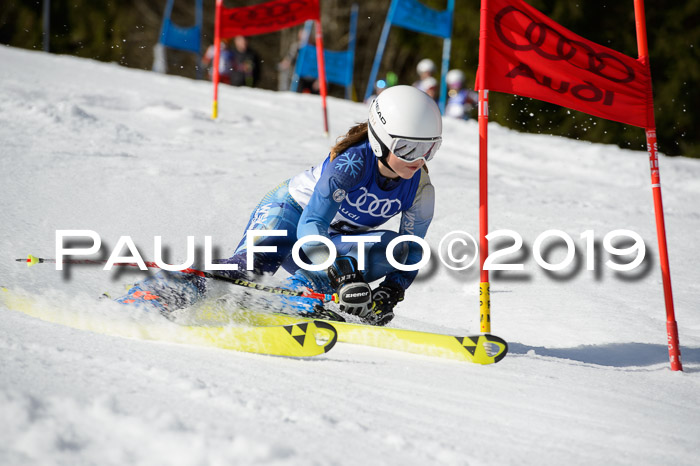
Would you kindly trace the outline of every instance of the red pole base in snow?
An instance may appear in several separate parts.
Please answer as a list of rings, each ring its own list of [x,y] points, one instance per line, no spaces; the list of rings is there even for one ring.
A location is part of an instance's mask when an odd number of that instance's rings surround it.
[[[679,340],[673,300],[670,271],[665,225],[657,148],[656,128],[647,128],[646,133],[647,144],[651,174],[652,189],[656,221],[659,255],[666,312],[668,345],[671,369],[675,371],[682,370],[680,358]]]
[[[657,235],[665,304],[666,310],[669,356],[672,370],[677,371],[682,370],[680,355],[678,332],[673,301],[663,208],[657,150],[656,126],[654,121],[653,104],[653,98],[650,88],[649,103],[650,119],[646,133],[646,139],[650,165],[653,196],[657,230]],[[634,0],[636,32],[639,58],[649,64],[649,56],[644,5],[644,0]]]
[[[667,321],[667,326],[668,346],[671,370],[676,371],[683,371],[681,360],[681,356],[679,342],[677,324],[675,320],[673,321]]]

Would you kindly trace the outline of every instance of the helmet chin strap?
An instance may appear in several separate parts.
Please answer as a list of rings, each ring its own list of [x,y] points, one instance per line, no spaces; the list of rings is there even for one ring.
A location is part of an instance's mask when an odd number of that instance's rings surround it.
[[[388,163],[388,155],[383,155],[383,156],[379,158],[380,162],[393,173],[397,175],[398,177],[398,175],[395,171]]]
[[[368,130],[371,131],[373,137],[374,137],[381,147],[382,155],[379,159],[382,164],[393,173],[399,176],[395,171],[388,163],[388,157],[390,152],[389,148],[385,145],[377,135],[372,126],[368,122]]]

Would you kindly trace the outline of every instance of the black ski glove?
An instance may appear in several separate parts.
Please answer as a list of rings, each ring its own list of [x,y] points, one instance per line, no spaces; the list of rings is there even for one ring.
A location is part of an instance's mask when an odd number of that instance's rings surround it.
[[[331,266],[327,270],[331,285],[336,290],[338,297],[338,303],[341,311],[364,318],[369,314],[372,308],[372,292],[369,286],[364,280],[362,274],[358,269],[356,260],[350,256],[339,256]]]
[[[386,282],[374,289],[372,295],[373,307],[371,311],[365,319],[370,325],[384,326],[393,319],[394,315],[393,310],[397,303],[404,300],[404,290],[398,285]]]

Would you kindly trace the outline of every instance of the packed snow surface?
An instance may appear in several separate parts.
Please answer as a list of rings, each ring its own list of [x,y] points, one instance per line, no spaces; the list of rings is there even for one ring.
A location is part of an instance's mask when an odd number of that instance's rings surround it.
[[[99,258],[106,259],[121,236],[130,236],[146,261],[154,258],[154,236],[161,235],[171,263],[185,260],[187,236],[194,235],[200,256],[205,236],[212,236],[216,257],[226,257],[237,244],[250,213],[263,194],[287,178],[323,160],[334,140],[354,123],[366,119],[366,105],[329,98],[330,138],[323,134],[320,97],[222,86],[219,93],[219,119],[210,119],[212,84],[74,58],[0,47],[0,178],[3,200],[0,215],[0,284],[18,293],[31,293],[83,318],[105,321],[104,332],[91,332],[40,320],[0,305],[0,464],[192,464],[394,465],[613,464],[700,465],[700,242],[700,160],[660,157],[675,308],[685,371],[670,371],[666,341],[666,320],[648,162],[646,153],[544,135],[523,134],[489,124],[489,231],[512,230],[523,239],[522,247],[495,262],[524,264],[522,271],[491,272],[492,332],[510,342],[510,354],[496,365],[483,366],[340,343],[328,354],[306,359],[281,358],[171,342],[110,335],[110,322],[137,328],[158,323],[98,298],[105,291],[117,297],[144,272],[75,265],[62,272],[49,263],[29,268],[13,260],[28,255],[55,257],[57,230],[93,230],[103,239]],[[392,326],[461,335],[479,332],[479,278],[476,264],[462,272],[450,270],[438,257],[438,244],[454,230],[478,235],[478,133],[476,121],[445,120],[443,146],[429,168],[437,196],[436,214],[427,239],[434,255],[398,308]],[[606,234],[621,229],[638,233],[646,247],[646,259],[631,272],[615,272],[606,261],[631,262],[636,253],[615,260],[603,247]],[[546,231],[559,230],[571,238],[576,253],[570,265],[559,271],[546,271],[535,259],[538,254],[554,265],[567,259],[565,241]],[[505,236],[492,241],[492,250],[504,250],[515,241]]]

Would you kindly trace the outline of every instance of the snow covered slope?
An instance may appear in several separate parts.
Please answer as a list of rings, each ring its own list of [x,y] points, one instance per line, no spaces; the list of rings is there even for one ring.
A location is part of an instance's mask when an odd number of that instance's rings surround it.
[[[665,316],[646,153],[547,136],[522,134],[490,125],[490,230],[511,229],[523,237],[524,248],[502,260],[524,263],[524,271],[491,273],[493,332],[509,341],[512,352],[497,365],[483,366],[339,344],[327,355],[301,360],[255,355],[188,345],[123,338],[55,325],[0,307],[0,464],[322,464],[619,464],[692,465],[700,463],[700,250],[700,161],[660,157],[675,302],[685,373],[670,372],[665,341]],[[259,197],[279,182],[323,160],[333,140],[366,115],[365,105],[329,99],[331,138],[324,138],[318,97],[221,86],[219,120],[210,120],[211,84],[80,59],[0,47],[0,286],[33,291],[77,313],[146,325],[149,320],[94,301],[104,290],[118,296],[141,272],[73,266],[64,274],[45,264],[30,268],[12,261],[29,253],[53,258],[56,229],[90,229],[101,234],[105,259],[121,235],[130,235],[146,259],[153,259],[153,236],[161,235],[174,263],[185,259],[186,236],[194,235],[199,246],[211,235],[221,257],[233,250]],[[401,303],[393,326],[458,334],[478,332],[478,274],[475,267],[454,273],[436,259],[439,241],[455,229],[478,235],[477,122],[445,121],[444,146],[429,168],[438,195],[436,216],[427,239],[435,255]],[[648,259],[632,272],[616,273],[604,264],[611,257],[601,248],[604,235],[616,229],[630,229],[643,237]],[[573,264],[560,272],[545,272],[532,257],[536,238],[552,228],[569,234],[578,252]],[[579,235],[594,230],[595,270],[586,269],[586,240]],[[563,260],[566,253],[561,240],[545,255],[551,264]]]

